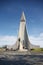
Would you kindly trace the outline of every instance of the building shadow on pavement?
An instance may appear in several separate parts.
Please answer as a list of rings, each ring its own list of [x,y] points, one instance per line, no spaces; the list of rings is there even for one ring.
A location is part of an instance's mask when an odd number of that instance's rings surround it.
[[[35,55],[30,55],[29,57],[28,55],[14,55],[14,56],[9,56],[9,57],[7,56],[6,57],[2,57],[0,58],[0,65],[37,65],[37,62],[40,62],[42,57],[43,58],[43,56],[37,56],[37,55],[35,56]],[[43,62],[43,59],[42,59],[42,62]],[[41,65],[41,64],[38,64],[38,65]],[[12,58],[12,57],[14,57]],[[37,60],[38,59],[38,60]],[[43,65],[43,64],[42,65]]]

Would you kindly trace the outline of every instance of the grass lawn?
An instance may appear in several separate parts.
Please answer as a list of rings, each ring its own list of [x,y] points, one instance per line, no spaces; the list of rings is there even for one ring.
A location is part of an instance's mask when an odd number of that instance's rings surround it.
[[[35,49],[31,49],[31,51],[36,52],[43,52],[43,48],[33,48]]]

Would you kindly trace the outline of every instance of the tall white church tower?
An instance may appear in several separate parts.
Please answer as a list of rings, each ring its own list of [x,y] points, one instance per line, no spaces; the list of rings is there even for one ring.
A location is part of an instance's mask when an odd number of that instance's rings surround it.
[[[30,49],[35,48],[39,48],[39,46],[34,45],[30,43],[27,32],[26,25],[26,19],[23,11],[22,14],[20,21],[20,25],[19,29],[18,36],[17,40],[15,44],[11,46],[6,47],[9,49],[11,49],[21,51],[28,51],[30,55]]]
[[[7,48],[20,51],[28,51],[30,54],[30,43],[28,37],[26,26],[26,19],[23,11],[22,14],[20,21],[20,25],[19,29],[18,36],[17,40],[15,44]]]
[[[26,51],[30,49],[29,46],[30,48],[29,44],[30,46],[30,42],[29,42],[27,33],[26,26],[26,19],[24,13],[25,12],[22,12],[22,16],[21,17],[19,30],[18,37],[18,43],[19,45],[18,46],[20,51]]]

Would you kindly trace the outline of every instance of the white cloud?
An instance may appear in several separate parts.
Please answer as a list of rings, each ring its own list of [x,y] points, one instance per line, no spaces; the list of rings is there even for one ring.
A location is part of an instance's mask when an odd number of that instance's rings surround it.
[[[41,34],[37,37],[31,36],[29,38],[31,43],[35,45],[40,45],[40,47],[43,47],[43,33],[39,33]]]
[[[17,37],[15,36],[0,36],[0,46],[5,45],[13,45],[16,41]]]
[[[16,36],[0,36],[0,46],[5,45],[12,45],[16,42],[17,38]],[[31,36],[29,36],[29,41],[30,39],[31,44],[37,45],[41,45],[39,46],[43,47],[43,33],[39,33],[41,34],[37,37]]]

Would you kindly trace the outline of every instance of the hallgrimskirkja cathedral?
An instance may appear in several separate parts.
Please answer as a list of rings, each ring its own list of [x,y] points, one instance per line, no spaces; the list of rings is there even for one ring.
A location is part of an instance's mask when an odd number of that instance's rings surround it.
[[[30,49],[33,48],[39,48],[39,46],[31,44],[31,42],[29,40],[26,27],[26,20],[24,12],[22,12],[21,19],[20,18],[20,23],[18,35],[17,40],[15,44],[11,46],[7,46],[8,49],[11,49],[21,51],[26,51],[24,52],[28,51],[30,54]]]

